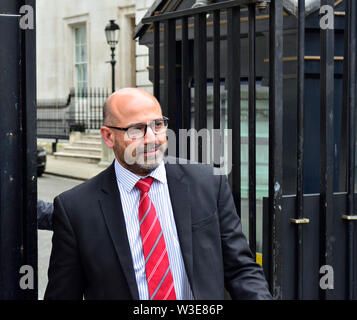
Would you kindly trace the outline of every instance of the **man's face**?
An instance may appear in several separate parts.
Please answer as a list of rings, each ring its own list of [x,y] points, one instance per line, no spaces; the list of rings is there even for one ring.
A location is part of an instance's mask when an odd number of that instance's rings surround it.
[[[132,97],[127,101],[125,100],[116,105],[114,100],[111,106],[111,112],[112,116],[110,120],[110,126],[125,128],[132,127],[136,129],[145,127],[141,125],[152,124],[147,127],[145,137],[137,138],[129,133],[133,130],[123,131],[110,128],[112,136],[112,147],[117,160],[122,166],[139,175],[146,175],[157,167],[163,158],[167,148],[166,130],[161,133],[155,134],[152,128],[156,129],[154,120],[163,119],[161,109],[157,101],[149,96],[140,96]]]

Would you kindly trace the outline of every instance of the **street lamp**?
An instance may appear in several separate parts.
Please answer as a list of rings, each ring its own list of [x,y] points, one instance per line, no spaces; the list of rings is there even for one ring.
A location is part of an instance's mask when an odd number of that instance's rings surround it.
[[[111,58],[112,58],[110,62],[112,66],[112,92],[116,91],[115,90],[115,66],[116,62],[115,57],[115,48],[119,41],[119,32],[120,28],[119,27],[115,22],[115,20],[110,20],[108,25],[105,28],[105,34],[107,42],[110,47],[112,52],[111,54]]]
[[[207,4],[207,0],[196,0],[194,4],[193,4],[191,8],[195,8],[205,6],[207,6],[208,2]]]
[[[321,1],[319,0],[305,0],[305,15],[308,15],[313,12],[320,8],[321,4]],[[286,10],[290,13],[295,15],[296,17],[298,14],[298,0],[283,0],[283,5]]]

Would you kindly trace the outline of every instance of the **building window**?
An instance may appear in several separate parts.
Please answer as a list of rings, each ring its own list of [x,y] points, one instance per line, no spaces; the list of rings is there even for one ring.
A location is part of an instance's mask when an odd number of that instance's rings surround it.
[[[88,63],[87,44],[86,25],[74,28],[75,38],[75,82],[78,92],[85,88],[86,90],[88,86]]]

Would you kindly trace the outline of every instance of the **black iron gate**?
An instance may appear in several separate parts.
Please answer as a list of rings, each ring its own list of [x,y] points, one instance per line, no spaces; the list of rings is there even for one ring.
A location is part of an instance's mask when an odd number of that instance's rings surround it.
[[[36,44],[34,20],[35,22],[35,0],[1,0],[0,5],[0,37],[1,41],[0,60],[0,166],[1,173],[0,178],[0,299],[37,299],[37,216],[36,212],[37,186],[36,171],[37,167],[36,150]]]
[[[321,4],[325,9],[305,19],[305,0],[300,0],[297,17],[287,14],[283,9],[283,1],[236,0],[220,1],[206,6],[168,12],[156,12],[142,20],[152,40],[146,43],[151,49],[151,78],[154,84],[154,93],[161,103],[164,112],[170,119],[170,127],[178,134],[180,129],[207,129],[207,89],[209,82],[213,87],[213,129],[222,129],[221,83],[224,82],[227,93],[227,127],[231,130],[232,140],[231,148],[224,146],[231,157],[233,165],[229,177],[237,211],[241,213],[241,84],[244,79],[248,82],[249,136],[249,243],[254,256],[256,252],[256,85],[258,78],[269,86],[269,197],[263,200],[263,265],[273,296],[278,299],[355,299],[357,295],[357,237],[354,228],[356,217],[355,173],[356,85],[356,4],[354,0],[335,1],[322,0]],[[317,193],[309,192],[316,183],[306,172],[319,172]],[[335,46],[335,41],[345,42],[343,56],[335,56],[335,49],[341,51],[341,46]],[[320,24],[331,18],[334,26]],[[342,97],[338,109],[335,101]],[[307,106],[313,104],[313,109],[307,111]],[[286,56],[293,50],[294,56]],[[180,140],[176,138],[178,151]]]

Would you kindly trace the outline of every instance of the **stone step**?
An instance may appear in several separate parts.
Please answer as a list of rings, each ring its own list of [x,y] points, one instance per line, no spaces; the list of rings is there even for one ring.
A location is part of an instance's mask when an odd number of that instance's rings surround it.
[[[84,162],[89,163],[99,163],[101,159],[101,156],[88,154],[80,154],[65,152],[56,152],[52,155],[54,155],[56,159],[64,159],[72,161]]]
[[[83,135],[82,134],[80,141],[88,140],[89,141],[93,141],[100,142],[102,138],[101,135],[87,134]]]
[[[94,148],[101,148],[102,144],[100,140],[100,142],[96,141],[80,140],[76,141],[72,141],[70,145],[73,146],[83,147]]]
[[[79,146],[69,145],[64,147],[63,152],[68,153],[82,154],[95,155],[99,155],[100,157],[102,149],[100,148],[93,147]]]

